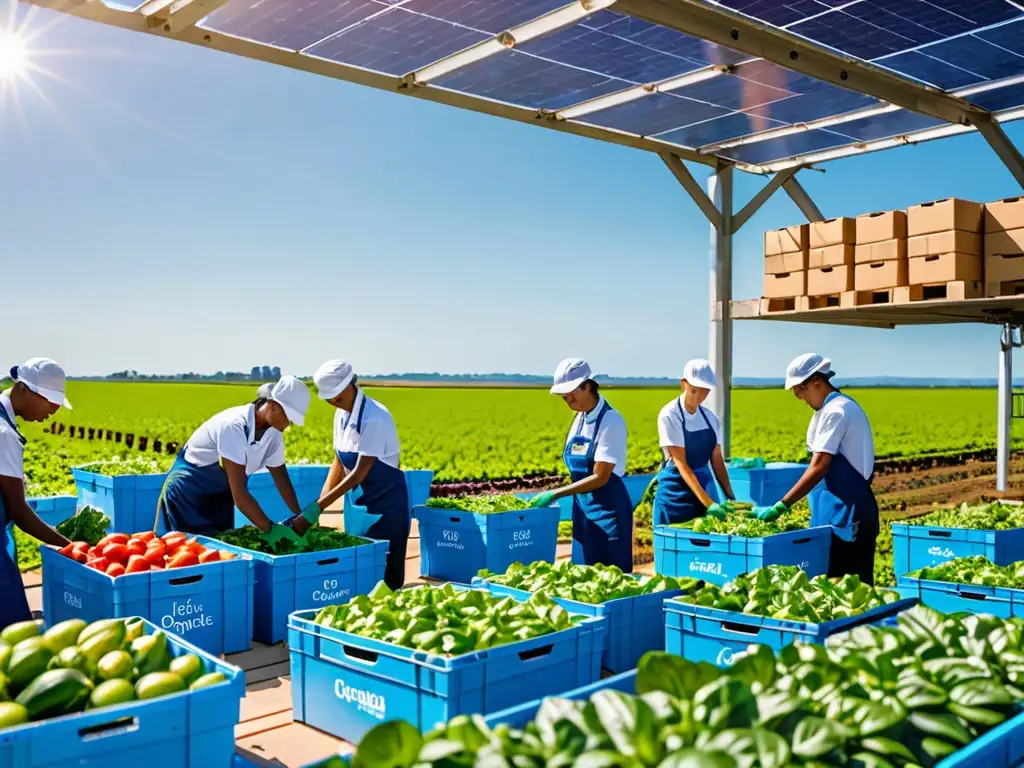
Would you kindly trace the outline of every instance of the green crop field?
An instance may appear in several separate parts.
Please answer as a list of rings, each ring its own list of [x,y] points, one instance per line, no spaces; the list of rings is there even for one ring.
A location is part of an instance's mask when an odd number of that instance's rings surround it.
[[[403,466],[434,469],[438,481],[485,480],[562,472],[562,443],[572,415],[560,399],[536,389],[400,388],[369,390],[394,413],[402,443]],[[850,392],[866,408],[874,427],[877,456],[885,457],[968,451],[994,446],[996,397],[994,390],[874,389]],[[72,382],[68,389],[75,411],[60,411],[55,420],[66,425],[99,428],[183,443],[195,427],[219,410],[251,400],[256,387],[239,385]],[[734,455],[793,460],[804,456],[804,435],[811,411],[785,390],[740,390],[734,394]],[[105,440],[74,439],[45,433],[41,425],[27,425],[26,474],[30,496],[74,492],[70,466],[139,452]],[[659,461],[656,420],[659,409],[675,395],[670,389],[606,389],[608,400],[623,413],[630,431],[629,460],[630,470],[648,470]],[[291,428],[286,437],[289,461],[327,462],[331,459],[331,408],[314,397],[304,428]],[[157,456],[162,467],[170,466],[171,456]]]

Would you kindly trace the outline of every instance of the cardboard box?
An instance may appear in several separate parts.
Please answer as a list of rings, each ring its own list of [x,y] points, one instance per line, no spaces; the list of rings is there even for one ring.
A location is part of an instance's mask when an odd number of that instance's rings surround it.
[[[909,259],[908,284],[917,285],[958,281],[980,281],[982,277],[982,256],[975,254],[953,253],[937,255],[916,256]]]
[[[856,218],[856,229],[855,236],[857,245],[892,240],[906,239],[907,235],[907,216],[905,211],[888,211],[861,215]]]
[[[809,248],[820,248],[828,246],[848,243],[851,244],[855,243],[856,230],[855,219],[845,217],[810,223]]]
[[[984,251],[986,259],[996,256],[1014,256],[1024,253],[1024,228],[1007,231],[999,231],[986,234],[984,241]]]
[[[769,256],[804,251],[808,248],[809,225],[803,224],[772,231],[764,232],[764,255]]]
[[[764,281],[764,298],[790,298],[805,295],[807,272],[802,270],[789,273],[771,274],[766,274]]]
[[[856,264],[896,260],[907,258],[907,239],[892,239],[884,241],[866,244],[858,243],[855,247],[855,256],[854,260]]]
[[[908,264],[906,259],[897,259],[867,263],[858,263],[855,268],[855,291],[867,291],[883,290],[908,285]]]
[[[1024,229],[1024,197],[1016,197],[985,204],[985,232],[989,233],[1020,229]]]
[[[948,253],[982,255],[982,234],[955,230],[946,231],[913,237],[908,239],[908,254],[910,258],[926,256],[942,255]]]
[[[828,267],[818,269],[809,269],[807,273],[807,296],[831,295],[853,290],[854,272],[852,265]]]
[[[850,243],[810,249],[808,259],[808,268],[817,269],[833,266],[845,266],[854,264],[854,252],[855,246]]]
[[[772,256],[764,256],[764,273],[767,275],[780,275],[789,272],[803,272],[807,267],[807,251],[798,251],[794,253],[778,253]]]
[[[978,203],[955,198],[950,198],[937,201],[925,203],[910,207],[907,211],[907,222],[908,236],[912,237],[950,230],[959,230],[976,233],[982,231],[984,206]]]

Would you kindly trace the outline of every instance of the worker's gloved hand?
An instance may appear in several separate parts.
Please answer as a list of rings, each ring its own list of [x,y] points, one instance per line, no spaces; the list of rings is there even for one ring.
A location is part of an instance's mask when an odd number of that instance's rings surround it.
[[[315,500],[302,509],[301,516],[311,525],[315,525],[318,523],[321,513],[321,509],[318,501]]]
[[[721,504],[717,503],[713,503],[706,509],[706,516],[719,520],[725,520],[728,513],[727,509]]]
[[[736,511],[736,504],[734,500],[726,500],[720,504],[721,508],[724,509],[727,514],[734,514]]]
[[[280,541],[286,541],[293,544],[298,547],[305,548],[305,541],[290,526],[274,523],[270,531],[262,534],[264,541],[274,549]]]
[[[554,496],[555,491],[543,491],[534,496],[529,505],[532,508],[540,508],[550,506]]]
[[[781,501],[770,507],[760,507],[755,509],[754,514],[757,519],[767,522],[773,521],[782,515],[788,512],[789,508]]]

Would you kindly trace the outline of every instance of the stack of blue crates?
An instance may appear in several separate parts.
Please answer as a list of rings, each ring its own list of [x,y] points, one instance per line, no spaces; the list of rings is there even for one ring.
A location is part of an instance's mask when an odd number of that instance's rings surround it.
[[[79,506],[90,506],[100,509],[111,521],[110,531],[133,533],[154,530],[157,504],[166,474],[152,474],[111,476],[74,468],[73,475],[76,484]],[[161,522],[158,526],[158,533],[166,532]]]
[[[1001,530],[976,530],[920,525],[892,524],[894,556],[894,570],[897,578],[922,568],[935,566],[953,559],[982,555],[997,565],[1005,566],[1024,558],[1024,528]]]

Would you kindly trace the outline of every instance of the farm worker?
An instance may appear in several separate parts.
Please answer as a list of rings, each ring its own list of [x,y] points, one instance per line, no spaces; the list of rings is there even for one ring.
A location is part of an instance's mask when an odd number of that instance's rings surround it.
[[[404,586],[406,551],[411,522],[408,490],[404,473],[400,469],[400,445],[393,417],[383,405],[366,395],[357,384],[357,378],[350,363],[336,359],[325,362],[313,376],[320,397],[336,409],[333,427],[334,458],[320,499],[303,509],[303,521],[297,521],[297,529],[303,532],[305,523],[314,524],[322,511],[346,494],[350,505],[370,519],[366,526],[348,533],[390,542],[385,569],[385,582],[392,590]]]
[[[279,493],[289,509],[298,514],[301,509],[285,465],[283,432],[292,424],[301,426],[310,400],[309,388],[295,376],[285,375],[277,383],[261,385],[254,403],[229,408],[211,417],[196,430],[179,453],[166,478],[157,506],[158,520],[161,513],[167,528],[195,534],[214,534],[234,527],[234,510],[236,506],[263,533],[263,537],[271,546],[284,539],[301,546],[302,539],[291,526],[272,522],[248,490],[248,476],[265,468],[269,470]]]
[[[872,431],[866,414],[855,401],[832,385],[831,361],[815,353],[798,356],[788,366],[785,386],[814,410],[807,432],[807,447],[812,457],[808,468],[789,492],[775,505],[756,510],[757,517],[771,521],[788,510],[823,480],[825,486],[816,500],[811,522],[812,526],[833,526],[828,576],[858,575],[864,583],[873,584],[874,557],[879,527],[879,510],[871,487],[874,465],[874,449]]]
[[[728,499],[733,500],[734,496],[722,453],[720,424],[715,414],[701,405],[716,386],[715,373],[707,359],[692,359],[685,364],[681,381],[682,394],[663,407],[658,416],[659,441],[664,457],[659,473],[653,508],[653,523],[658,526],[686,522],[706,514],[719,519],[725,519],[726,510],[710,493],[715,491],[712,481],[712,470]]]
[[[547,506],[557,499],[572,496],[573,562],[590,565],[598,564],[613,565],[628,573],[633,570],[633,507],[622,478],[626,471],[627,448],[627,428],[624,420],[599,392],[599,384],[593,380],[590,366],[582,359],[569,358],[561,362],[555,370],[550,394],[559,395],[575,414],[566,438],[563,456],[572,483],[561,488],[540,493],[530,502],[533,507]]]
[[[9,371],[14,387],[0,393],[0,596],[0,630],[14,623],[32,619],[19,570],[9,554],[7,537],[14,534],[9,522],[44,543],[62,547],[69,543],[67,539],[40,519],[26,501],[25,494],[23,456],[26,440],[16,427],[16,417],[28,422],[43,422],[63,407],[72,408],[65,396],[65,371],[55,362],[46,358],[33,358]]]

